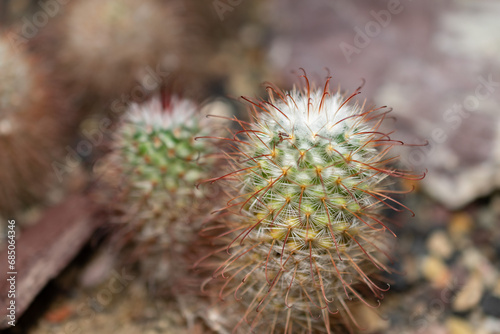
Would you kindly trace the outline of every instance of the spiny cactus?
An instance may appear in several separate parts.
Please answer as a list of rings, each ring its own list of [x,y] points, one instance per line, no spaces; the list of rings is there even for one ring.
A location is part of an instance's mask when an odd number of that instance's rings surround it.
[[[46,200],[48,196],[49,182],[53,171],[50,163],[61,153],[60,148],[64,145],[62,130],[65,119],[62,114],[64,111],[51,86],[47,81],[37,62],[21,49],[14,48],[6,37],[0,34],[0,185],[0,216],[10,215],[32,204]]]
[[[186,38],[183,34],[186,26],[181,9],[182,3],[175,1],[147,0],[143,1],[127,0],[79,0],[69,5],[62,21],[60,45],[57,51],[57,58],[70,82],[76,82],[95,93],[106,96],[129,92],[138,81],[148,90],[154,89],[154,85],[166,79],[170,72],[176,70],[182,59],[182,49]]]
[[[311,86],[305,75],[305,89],[285,92],[268,85],[269,101],[256,102],[245,98],[253,106],[253,121],[249,123],[234,119],[241,128],[232,138],[228,138],[234,148],[228,154],[231,172],[206,182],[224,181],[235,190],[235,195],[221,211],[224,223],[221,235],[225,245],[198,261],[216,269],[204,288],[216,290],[221,300],[233,294],[236,300],[229,308],[236,309],[235,302],[240,305],[239,321],[233,321],[234,331],[248,332],[245,323],[257,333],[273,333],[332,332],[336,312],[342,318],[355,322],[347,301],[355,298],[367,304],[365,290],[369,290],[379,299],[387,288],[379,286],[369,276],[377,270],[390,271],[381,257],[385,252],[388,229],[380,212],[383,207],[399,210],[403,205],[389,196],[396,191],[388,188],[388,177],[416,179],[421,177],[387,166],[396,159],[389,156],[390,148],[401,143],[393,140],[379,129],[388,112],[382,108],[370,109],[353,101],[360,88],[349,96],[329,91],[329,78],[322,90]],[[214,266],[207,258],[223,255],[225,249],[230,254]]]
[[[189,243],[197,237],[197,231],[202,223],[215,193],[195,187],[198,182],[207,177],[215,165],[216,160],[213,156],[213,146],[206,142],[195,141],[194,137],[212,132],[209,120],[197,114],[197,106],[192,102],[174,97],[156,97],[144,104],[133,104],[127,114],[126,119],[117,131],[113,152],[107,157],[102,165],[105,173],[99,178],[120,190],[112,200],[114,207],[119,214],[116,218],[122,226],[118,241],[131,248],[133,260],[139,260],[143,276],[157,289],[168,288],[183,271],[183,266],[180,259],[189,251]]]

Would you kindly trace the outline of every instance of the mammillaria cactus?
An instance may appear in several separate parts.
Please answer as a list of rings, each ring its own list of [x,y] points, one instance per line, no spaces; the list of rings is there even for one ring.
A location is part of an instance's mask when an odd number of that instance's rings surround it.
[[[387,247],[387,238],[391,233],[381,214],[382,206],[398,210],[404,206],[389,196],[398,191],[387,188],[391,177],[420,179],[415,175],[388,167],[397,158],[389,157],[390,148],[403,143],[393,140],[379,129],[388,112],[382,108],[370,109],[353,101],[360,88],[349,96],[329,90],[329,78],[322,89],[313,88],[304,74],[305,89],[285,92],[268,85],[269,101],[256,102],[245,98],[253,107],[253,122],[235,121],[241,128],[229,140],[233,149],[228,155],[232,168],[228,174],[207,181],[212,182],[223,180],[237,192],[221,211],[224,222],[221,235],[226,244],[199,261],[215,269],[213,277],[207,280],[204,290],[212,288],[221,300],[233,294],[236,300],[231,305],[231,310],[237,302],[243,309],[232,324],[234,332],[249,332],[248,326],[257,333],[272,333],[333,332],[335,314],[356,324],[347,301],[355,298],[370,306],[364,290],[371,291],[379,299],[387,288],[369,277],[377,270],[390,271],[383,259]],[[229,254],[213,266],[214,261],[205,259],[216,255],[221,257],[226,249]]]
[[[206,189],[196,189],[196,184],[208,176],[216,161],[212,154],[214,149],[211,143],[196,141],[194,137],[212,132],[209,119],[201,117],[195,104],[189,101],[166,95],[162,97],[156,97],[145,103],[131,105],[125,120],[117,131],[114,150],[105,159],[103,164],[104,172],[100,179],[119,190],[112,200],[113,207],[120,215],[116,217],[121,226],[118,241],[131,249],[133,262],[139,260],[143,276],[157,289],[168,288],[183,271],[182,259],[189,250],[189,243],[197,237],[197,232],[210,208],[211,197],[217,195],[213,192],[208,193]]]
[[[53,174],[51,163],[58,157],[64,144],[63,128],[69,115],[63,115],[65,111],[50,84],[46,80],[40,65],[21,48],[17,49],[12,46],[8,39],[0,34],[0,189],[0,215],[10,215],[32,204],[47,200],[47,192],[50,187],[48,182]]]
[[[181,55],[184,42],[188,38],[184,36],[185,24],[182,13],[182,3],[174,0],[166,2],[157,0],[136,1],[132,0],[80,0],[70,4],[63,18],[61,29],[63,36],[59,38],[61,44],[58,48],[57,57],[59,63],[71,83],[76,83],[104,96],[126,93],[140,94],[140,92],[130,91],[135,85],[140,84],[147,90],[154,90],[171,72],[176,70],[182,59]]]

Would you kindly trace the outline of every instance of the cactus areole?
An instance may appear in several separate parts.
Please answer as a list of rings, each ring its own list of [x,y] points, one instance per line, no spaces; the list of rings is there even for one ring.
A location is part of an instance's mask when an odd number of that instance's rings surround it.
[[[235,120],[241,128],[229,141],[233,149],[227,153],[232,170],[223,176],[207,181],[214,182],[224,180],[235,189],[234,196],[220,212],[224,212],[226,246],[219,249],[220,254],[229,253],[219,264],[214,273],[215,280],[222,278],[223,286],[217,289],[220,299],[231,294],[247,308],[235,329],[246,323],[260,332],[283,332],[317,331],[331,333],[331,314],[337,314],[356,323],[346,302],[354,298],[368,304],[358,286],[366,286],[379,300],[388,287],[375,284],[368,276],[378,269],[389,271],[382,258],[385,253],[387,235],[392,235],[380,213],[382,206],[398,210],[404,206],[388,196],[396,191],[387,189],[391,176],[417,180],[421,177],[388,166],[397,158],[389,156],[391,148],[402,143],[391,139],[388,134],[380,132],[379,128],[389,111],[384,108],[370,109],[353,101],[360,88],[350,95],[330,91],[328,78],[323,88],[312,87],[304,74],[305,88],[284,92],[271,85],[267,86],[270,100],[257,102],[245,98],[251,105],[253,120],[249,122]]]

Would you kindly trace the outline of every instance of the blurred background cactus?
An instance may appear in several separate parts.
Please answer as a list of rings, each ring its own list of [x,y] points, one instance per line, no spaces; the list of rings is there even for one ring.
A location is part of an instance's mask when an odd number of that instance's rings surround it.
[[[186,25],[183,21],[181,3],[174,1],[165,1],[149,0],[140,2],[128,0],[115,0],[111,1],[76,1],[69,5],[64,16],[61,45],[56,56],[66,74],[74,84],[81,85],[95,93],[113,96],[127,92],[147,74],[147,66],[153,71],[162,71],[158,75],[175,71],[182,60],[182,50],[185,34]]]
[[[186,279],[186,273],[188,254],[192,251],[190,247],[198,237],[198,233],[203,222],[209,219],[207,215],[218,195],[217,191],[211,191],[195,187],[200,181],[207,178],[217,165],[217,159],[214,155],[216,147],[211,143],[194,140],[198,136],[213,133],[218,129],[212,127],[210,119],[201,114],[199,107],[191,101],[167,94],[162,94],[144,103],[131,105],[115,134],[112,151],[98,164],[96,176],[100,184],[98,196],[110,192],[106,205],[113,214],[111,221],[118,224],[117,234],[113,239],[124,254],[119,255],[126,264],[138,264],[143,278],[147,281],[155,294],[168,292],[180,277]]]
[[[14,48],[6,36],[0,34],[0,185],[0,215],[4,224],[6,217],[20,213],[31,205],[45,203],[55,200],[53,189],[61,188],[63,179],[59,180],[55,177],[52,163],[63,155],[63,146],[69,142],[72,115],[67,112],[63,99],[57,91],[57,86],[47,77],[46,72],[39,60],[26,53],[22,48]]]

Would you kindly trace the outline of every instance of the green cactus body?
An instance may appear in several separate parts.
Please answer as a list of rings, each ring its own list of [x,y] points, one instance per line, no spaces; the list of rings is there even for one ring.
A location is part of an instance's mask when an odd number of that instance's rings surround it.
[[[106,158],[104,179],[120,188],[117,198],[112,199],[117,202],[117,212],[121,212],[118,221],[122,227],[119,241],[124,242],[134,253],[130,258],[140,262],[143,276],[157,288],[168,288],[183,271],[182,259],[191,241],[197,236],[196,229],[201,225],[210,196],[206,190],[195,188],[196,184],[208,175],[213,166],[215,160],[208,156],[214,148],[206,142],[195,141],[195,136],[206,133],[206,120],[200,121],[196,114],[197,108],[193,103],[173,97],[169,102],[155,98],[147,103],[132,106],[127,118],[117,133],[115,151]]]
[[[379,298],[386,289],[376,285],[368,276],[377,269],[389,271],[380,256],[386,247],[387,229],[378,213],[383,205],[394,208],[395,202],[388,198],[387,176],[417,178],[385,166],[394,159],[386,157],[389,149],[398,143],[377,131],[386,113],[378,109],[367,110],[351,101],[358,91],[349,97],[328,91],[328,80],[324,89],[313,90],[308,83],[304,91],[295,90],[287,94],[270,87],[270,102],[251,102],[255,111],[253,123],[238,122],[242,129],[232,138],[238,154],[231,154],[232,171],[223,177],[212,180],[224,179],[240,192],[226,206],[225,229],[232,232],[233,238],[227,240],[227,249],[231,254],[219,264],[213,275],[224,285],[218,290],[220,299],[233,294],[245,308],[235,329],[246,333],[245,323],[258,332],[295,333],[316,331],[331,333],[331,313],[353,319],[346,300],[355,299],[365,301],[358,287],[366,286]]]
[[[157,204],[162,204],[167,198],[179,211],[187,208],[192,201],[203,196],[203,192],[193,186],[201,179],[206,176],[206,166],[198,162],[199,158],[207,153],[207,144],[193,140],[201,131],[199,122],[194,113],[196,109],[194,105],[186,101],[172,101],[171,114],[167,111],[162,115],[153,104],[160,101],[154,101],[149,106],[157,115],[148,115],[147,107],[133,111],[129,121],[124,127],[121,132],[123,163],[133,171],[129,181],[138,191],[138,195],[142,197],[142,191],[151,192],[151,196],[159,196]],[[158,188],[159,192],[154,192],[153,188]]]

